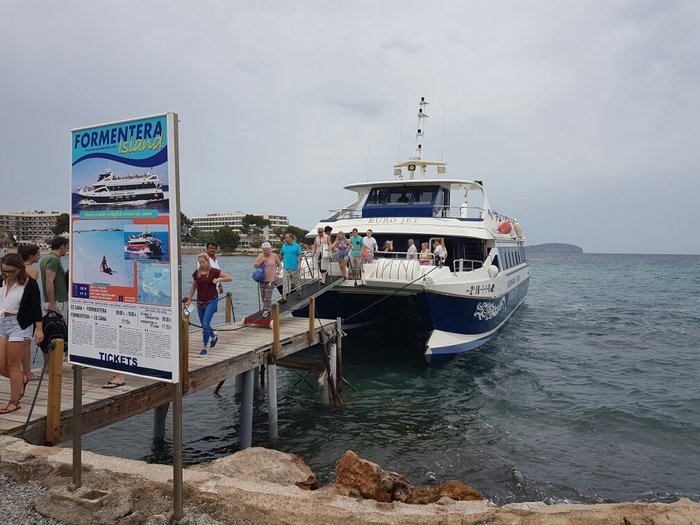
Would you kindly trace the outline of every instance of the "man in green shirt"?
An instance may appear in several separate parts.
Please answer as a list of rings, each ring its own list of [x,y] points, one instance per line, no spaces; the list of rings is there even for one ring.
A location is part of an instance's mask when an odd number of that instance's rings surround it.
[[[44,257],[40,263],[40,271],[43,297],[46,304],[46,310],[56,311],[64,316],[67,314],[68,292],[68,287],[64,270],[61,263],[61,258],[67,253],[68,247],[68,241],[65,237],[57,236],[51,241],[51,252]]]

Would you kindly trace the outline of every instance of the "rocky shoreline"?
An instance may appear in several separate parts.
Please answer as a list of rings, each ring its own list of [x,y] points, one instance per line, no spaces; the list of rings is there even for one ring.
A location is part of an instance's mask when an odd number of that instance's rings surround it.
[[[322,525],[377,524],[546,525],[603,524],[647,525],[658,524],[700,524],[700,504],[686,499],[671,504],[651,503],[631,503],[584,505],[547,505],[539,502],[511,504],[498,507],[480,497],[477,491],[459,482],[443,483],[449,493],[439,488],[413,487],[399,474],[382,470],[379,466],[362,460],[350,452],[339,461],[337,471],[338,483],[312,490],[319,484],[306,464],[298,457],[272,450],[252,448],[209,463],[186,468],[183,474],[185,517],[182,524],[245,524]],[[101,524],[169,524],[172,511],[172,467],[83,452],[83,487],[71,491],[72,450],[30,445],[19,439],[0,435],[0,483],[3,489],[2,523],[9,525],[31,523],[46,525]],[[405,503],[412,497],[425,497],[433,503]]]

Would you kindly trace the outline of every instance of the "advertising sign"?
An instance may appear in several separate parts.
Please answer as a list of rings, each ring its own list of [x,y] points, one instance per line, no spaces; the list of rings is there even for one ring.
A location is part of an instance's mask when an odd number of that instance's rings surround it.
[[[72,130],[70,275],[69,358],[70,363],[172,382],[179,380],[179,224],[180,220],[177,163],[177,114],[168,113],[160,115]]]

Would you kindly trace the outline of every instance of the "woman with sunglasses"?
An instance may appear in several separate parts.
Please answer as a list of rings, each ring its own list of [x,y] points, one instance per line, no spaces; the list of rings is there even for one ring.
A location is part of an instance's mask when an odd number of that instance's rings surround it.
[[[23,376],[20,365],[23,354],[27,351],[33,331],[34,341],[38,344],[43,340],[41,298],[37,282],[27,274],[24,262],[19,254],[12,253],[4,256],[0,261],[0,268],[3,278],[0,290],[0,375],[10,379],[10,399],[4,408],[0,408],[0,414],[6,414],[20,410],[20,401],[23,396],[27,381]]]

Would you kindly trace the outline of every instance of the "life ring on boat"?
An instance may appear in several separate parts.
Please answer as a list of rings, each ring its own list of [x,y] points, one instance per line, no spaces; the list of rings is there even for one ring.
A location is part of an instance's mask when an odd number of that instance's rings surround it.
[[[504,221],[499,224],[499,225],[497,229],[498,232],[504,234],[508,234],[511,232],[512,228],[512,224],[508,221]]]
[[[514,229],[516,234],[519,239],[522,239],[524,234],[523,231],[523,230],[519,223],[516,222],[514,225]]]

